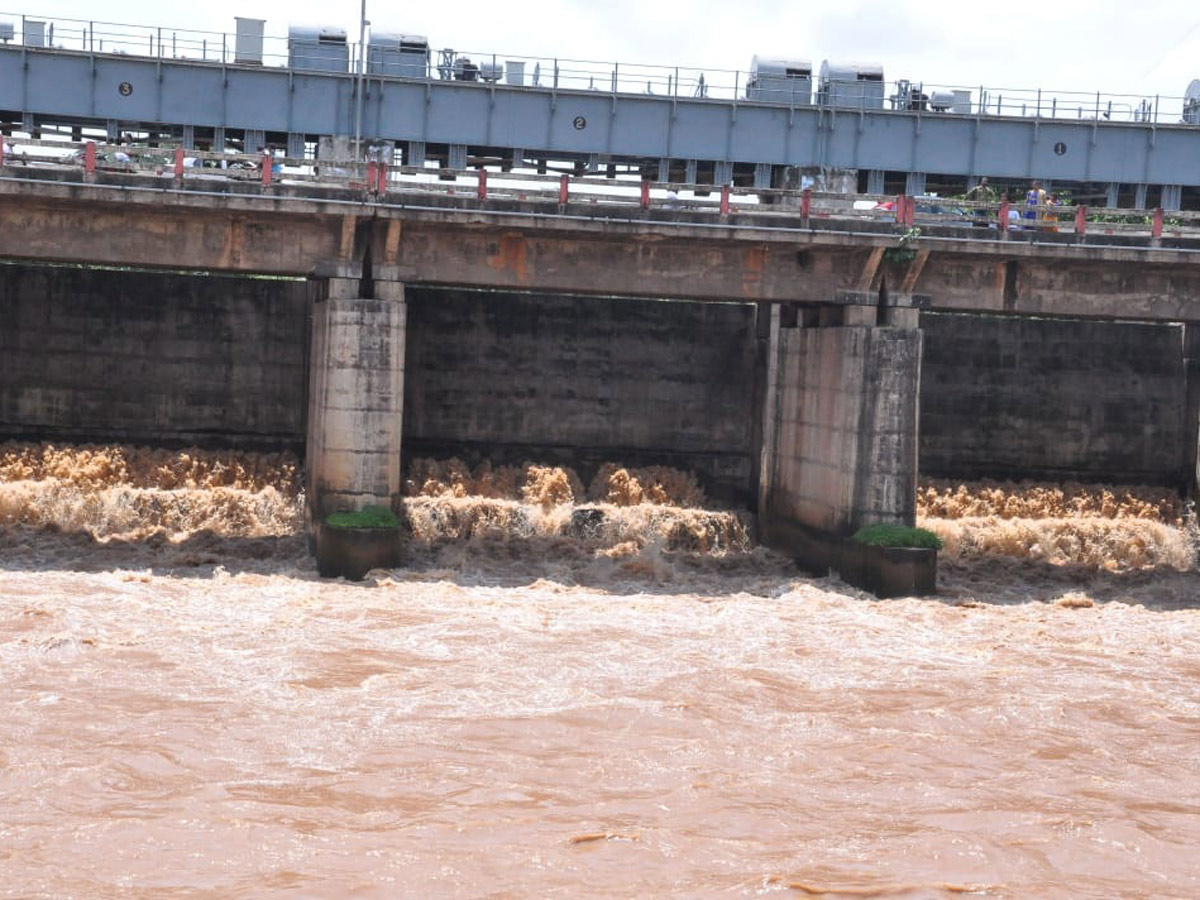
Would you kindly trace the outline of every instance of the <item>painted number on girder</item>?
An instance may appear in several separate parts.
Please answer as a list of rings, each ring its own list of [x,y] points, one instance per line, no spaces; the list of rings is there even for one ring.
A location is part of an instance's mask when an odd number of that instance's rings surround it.
[[[133,91],[133,87],[131,83],[126,81],[124,81],[119,84],[118,89],[119,94],[126,97],[131,95]]]
[[[573,120],[573,127],[577,130],[581,130],[585,129],[587,125],[587,119],[583,116],[576,116]]]
[[[1060,156],[1064,155],[1067,151],[1067,145],[1063,142],[1059,141],[1054,144],[1053,149],[1054,153]]]

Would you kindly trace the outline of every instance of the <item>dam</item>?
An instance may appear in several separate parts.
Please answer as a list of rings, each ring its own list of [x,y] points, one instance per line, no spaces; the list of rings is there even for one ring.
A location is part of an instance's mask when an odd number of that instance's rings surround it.
[[[587,472],[608,458],[692,469],[714,499],[755,509],[766,540],[801,556],[816,542],[876,521],[913,522],[916,476],[1138,480],[1195,490],[1195,278],[1189,235],[1055,240],[935,221],[925,223],[917,254],[887,259],[908,226],[844,214],[652,209],[621,203],[419,192],[388,198],[302,186],[179,185],[153,174],[14,167],[0,186],[3,195],[5,366],[0,422],[7,436],[305,449],[311,515],[400,500],[405,454],[562,462]]]
[[[141,59],[25,42],[0,48],[0,68],[24,60],[0,90],[0,107],[9,110],[0,173],[5,376],[0,386],[0,428],[6,436],[304,447],[311,521],[338,510],[399,503],[406,453],[563,461],[586,471],[611,458],[692,469],[715,499],[755,509],[764,539],[821,569],[828,544],[874,521],[913,524],[917,475],[1131,479],[1196,491],[1200,281],[1191,188],[1178,162],[1198,133],[1191,122],[1065,123],[1056,104],[1048,117],[929,109],[827,93],[811,103],[788,102],[787,151],[770,158],[716,152],[704,139],[642,155],[620,136],[674,102],[683,121],[727,108],[746,118],[724,131],[726,147],[779,145],[762,136],[782,124],[777,96],[628,99],[615,76],[603,144],[592,144],[592,106],[575,116],[575,137],[548,124],[546,144],[532,148],[452,136],[449,125],[388,117],[418,87],[439,117],[465,122],[465,108],[485,96],[536,118],[545,85],[476,83],[427,68],[380,76],[358,131],[376,144],[346,143],[348,97],[332,101],[333,118],[276,122],[231,100],[284,75],[313,95],[354,85],[353,79],[296,64],[257,72],[223,58],[226,119],[171,92],[172,80],[209,77],[215,64],[178,57]],[[887,134],[913,125],[909,158],[937,138],[937,179],[978,185],[981,170],[1010,179],[1044,178],[1080,194],[1108,183],[1103,205],[1020,205],[1012,193],[948,201],[928,192],[925,176],[892,159],[870,162],[869,146],[895,148]],[[93,92],[87,109],[55,105],[47,86],[75,79],[81,62],[93,66],[97,86],[121,75],[115,97]],[[977,146],[986,126],[996,158],[951,152],[973,126]],[[1134,183],[1128,138],[1155,131]],[[837,136],[857,107],[854,152]],[[594,104],[554,83],[554,102]],[[1070,151],[1082,136],[1094,147],[1083,160]],[[115,117],[131,95],[138,113]],[[286,132],[287,156],[269,145]]]
[[[652,81],[622,63],[618,82],[526,58],[523,82],[474,51],[396,71],[415,41],[370,42],[382,72],[314,71],[307,61],[171,32],[52,21],[31,14],[0,53],[0,788],[0,896],[28,897],[667,896],[1082,897],[1197,896],[1200,628],[1195,482],[1195,166],[1159,169],[1164,150],[1195,132],[1170,105],[1071,104],[1009,93],[907,101],[867,108],[859,99],[785,82],[754,98],[711,71]],[[906,521],[907,486],[917,475],[917,522],[941,539],[935,595],[875,600],[806,553],[866,518]],[[356,581],[322,578],[306,534],[305,500],[337,507],[389,501],[400,470],[406,556]],[[577,22],[643,31],[663,11],[578,8]],[[1148,53],[1165,49],[1151,9],[1108,18]],[[1083,30],[1041,27],[1037,60],[1087,38]],[[515,102],[544,128],[502,130]],[[537,11],[488,9],[486,22],[532,21]],[[869,23],[893,46],[894,4]],[[1058,202],[1025,205],[1035,178]],[[353,148],[358,87],[364,155]],[[907,157],[936,137],[944,155]],[[355,51],[329,33],[321,52]],[[854,16],[847,6],[789,14]]]

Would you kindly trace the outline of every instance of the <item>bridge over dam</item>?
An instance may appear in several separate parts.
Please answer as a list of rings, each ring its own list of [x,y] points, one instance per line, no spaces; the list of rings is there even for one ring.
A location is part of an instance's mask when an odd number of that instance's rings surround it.
[[[728,188],[704,201],[603,195],[585,178],[488,189],[485,179],[411,183],[362,172],[342,184],[271,182],[268,166],[244,180],[73,165],[15,166],[10,156],[0,176],[0,433],[11,437],[304,447],[310,515],[401,500],[403,455],[450,454],[502,462],[537,458],[589,468],[609,459],[693,469],[713,497],[756,509],[763,538],[819,568],[832,540],[876,520],[913,523],[917,475],[1151,481],[1194,492],[1200,396],[1200,238],[1188,218],[1163,228],[1162,219],[1111,234],[1086,215],[1051,232],[1040,217],[1026,230],[1010,229],[999,207],[914,214],[907,197],[864,211],[848,197],[795,192],[791,202],[763,206]]]

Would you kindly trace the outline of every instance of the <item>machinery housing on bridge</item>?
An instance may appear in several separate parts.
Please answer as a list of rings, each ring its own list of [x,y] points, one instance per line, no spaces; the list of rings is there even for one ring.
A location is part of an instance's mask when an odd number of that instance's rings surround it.
[[[366,145],[409,167],[431,163],[451,172],[482,166],[638,176],[659,182],[789,189],[803,184],[875,194],[963,191],[983,176],[1014,185],[1033,179],[1071,190],[1092,206],[1200,209],[1200,81],[1177,99],[940,87],[901,78],[888,85],[881,65],[823,61],[816,74],[809,60],[752,57],[749,73],[537,59],[432,48],[426,37],[381,30],[361,49],[338,27],[292,25],[285,39],[267,36],[263,20],[238,18],[233,35],[24,17],[0,27],[0,129],[11,132],[121,135],[129,131],[147,141],[207,150],[280,148],[290,157],[344,155]]]

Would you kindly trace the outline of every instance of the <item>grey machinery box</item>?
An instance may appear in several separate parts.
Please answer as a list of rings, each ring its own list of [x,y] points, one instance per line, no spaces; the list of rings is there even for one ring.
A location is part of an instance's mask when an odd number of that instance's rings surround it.
[[[812,90],[812,66],[809,60],[768,58],[755,55],[752,59],[749,79],[746,90],[746,99],[783,103],[791,105],[810,105]]]
[[[369,74],[401,77],[424,78],[428,74],[429,52],[428,38],[422,36],[390,32],[372,32],[367,55],[367,70]]]
[[[347,73],[349,69],[349,48],[345,29],[329,26],[290,25],[288,41],[289,66],[297,70],[320,71]]]

